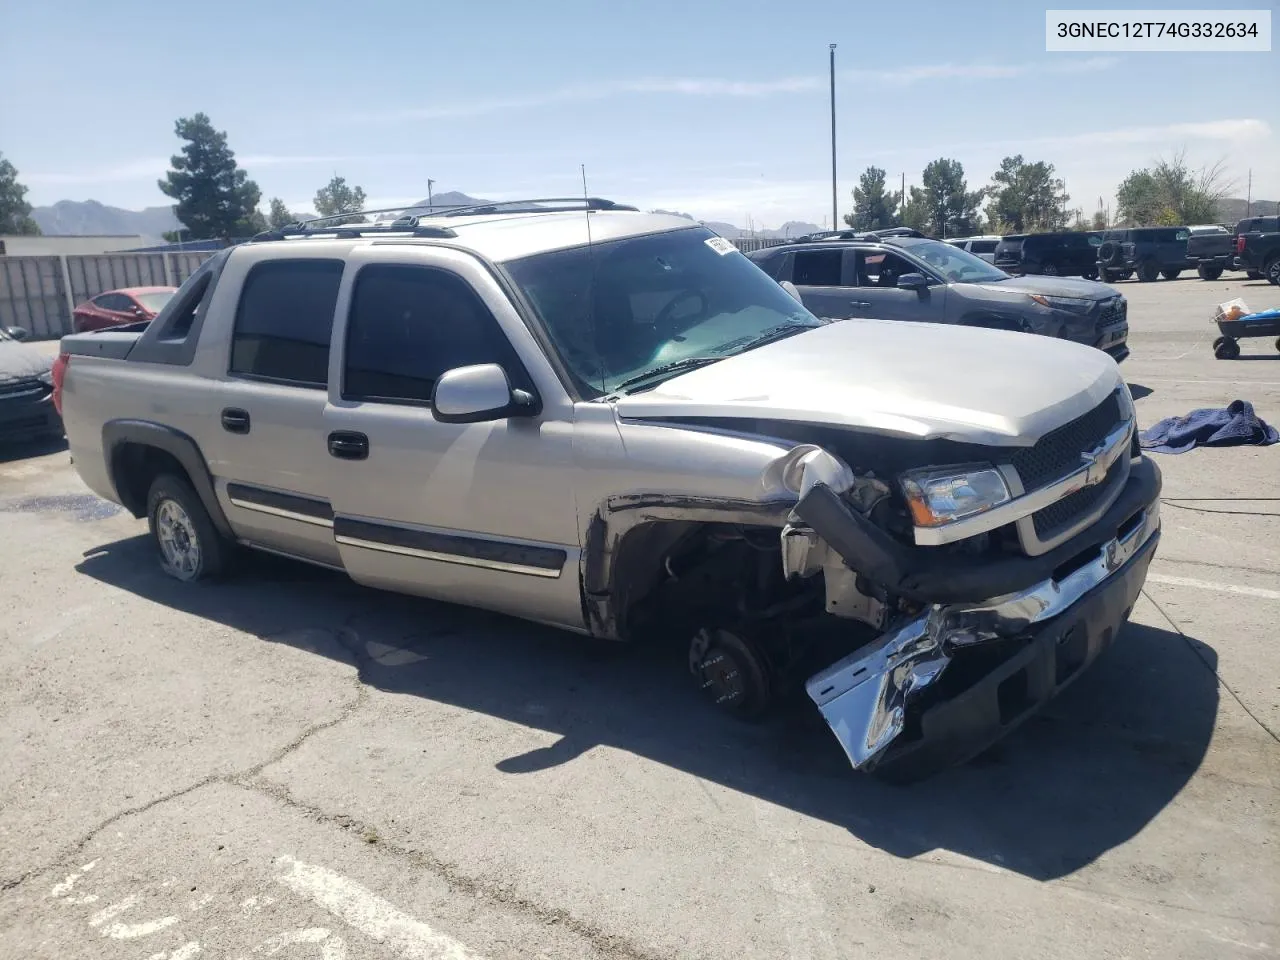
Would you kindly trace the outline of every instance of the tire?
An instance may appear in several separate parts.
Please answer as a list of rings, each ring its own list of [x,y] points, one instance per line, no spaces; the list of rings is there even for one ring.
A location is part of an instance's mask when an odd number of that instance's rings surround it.
[[[1122,270],[1119,279],[1123,281],[1128,280],[1133,276],[1133,270]]]
[[[1172,281],[1177,279],[1181,272],[1181,270],[1165,270],[1160,273],[1167,280]]]
[[[216,579],[224,574],[232,545],[218,533],[199,497],[186,479],[172,474],[161,474],[152,483],[147,499],[147,513],[149,530],[155,543],[161,569],[168,575],[183,582]]]
[[[1237,341],[1227,337],[1218,337],[1213,344],[1213,349],[1215,358],[1221,360],[1235,360],[1240,354],[1240,349]]]
[[[1045,276],[1060,276],[1060,271],[1056,264],[1049,263],[1042,265],[1041,274]]]
[[[1096,269],[1086,269],[1082,274],[1083,278],[1091,281],[1095,281],[1099,279],[1099,271]]]
[[[1223,268],[1219,266],[1201,265],[1198,268],[1199,277],[1203,280],[1210,281],[1215,281],[1219,279],[1223,272]]]
[[[1111,283],[1116,282],[1119,278],[1119,272],[1107,269],[1106,267],[1100,267],[1095,275],[1102,283]]]
[[[1119,245],[1112,241],[1107,241],[1100,245],[1097,256],[1100,263],[1110,265],[1115,261],[1119,253]]]
[[[1157,264],[1153,261],[1148,260],[1141,263],[1137,269],[1137,274],[1139,281],[1144,283],[1153,282],[1159,277],[1159,269]]]
[[[1280,255],[1270,260],[1264,269],[1266,278],[1273,285],[1280,286]]]
[[[1248,280],[1257,280],[1264,279],[1264,275],[1257,271],[1253,270],[1249,270],[1245,272]]]
[[[1280,338],[1277,338],[1276,342],[1275,340],[1275,345],[1278,352],[1280,352]]]

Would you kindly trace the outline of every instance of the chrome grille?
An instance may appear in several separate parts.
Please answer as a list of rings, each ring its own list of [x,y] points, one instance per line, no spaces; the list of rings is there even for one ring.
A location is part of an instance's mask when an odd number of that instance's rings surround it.
[[[1102,303],[1098,323],[1099,329],[1121,323],[1127,319],[1127,304],[1124,297],[1118,295]]]
[[[1123,457],[1114,463],[1102,482],[1090,487],[1083,488],[1032,514],[1033,528],[1038,539],[1043,542],[1052,540],[1074,524],[1094,511],[1103,504],[1127,471],[1127,463]]]
[[[1033,447],[1019,449],[1012,454],[1011,461],[1021,480],[1025,491],[1031,491],[1061,478],[1081,465],[1081,454],[1097,447],[1111,430],[1122,420],[1118,393],[1112,393],[1109,397],[1091,411],[1045,435]]]

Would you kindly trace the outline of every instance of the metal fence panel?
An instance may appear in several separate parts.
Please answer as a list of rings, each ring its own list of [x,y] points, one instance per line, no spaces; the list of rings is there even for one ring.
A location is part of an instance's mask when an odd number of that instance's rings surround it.
[[[126,287],[166,285],[164,254],[131,254],[120,254],[67,256],[73,299],[78,304],[105,291]]]
[[[180,285],[215,251],[183,251],[171,253],[46,256],[0,256],[0,325],[25,327],[34,339],[52,339],[73,332],[62,263],[65,259],[72,304],[79,304],[106,291],[122,287]]]
[[[67,308],[59,258],[46,256],[0,256],[0,325],[24,327],[30,334],[32,339],[51,339],[70,331],[70,318]]]
[[[761,249],[786,243],[787,239],[747,238],[739,238],[731,241],[738,249],[744,253],[752,252]]]

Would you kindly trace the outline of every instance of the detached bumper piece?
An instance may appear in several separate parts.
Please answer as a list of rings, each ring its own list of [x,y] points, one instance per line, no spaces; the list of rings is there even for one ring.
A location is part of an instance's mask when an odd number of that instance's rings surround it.
[[[939,604],[808,679],[805,689],[837,737],[855,770],[879,767],[896,779],[913,779],[974,756],[1007,733],[1081,673],[1114,638],[1139,595],[1160,536],[1158,495],[1133,508],[1110,539],[1094,544],[1040,582],[984,602]],[[943,675],[958,658],[989,664],[978,678],[941,694]],[[1005,650],[1003,658],[981,655]]]

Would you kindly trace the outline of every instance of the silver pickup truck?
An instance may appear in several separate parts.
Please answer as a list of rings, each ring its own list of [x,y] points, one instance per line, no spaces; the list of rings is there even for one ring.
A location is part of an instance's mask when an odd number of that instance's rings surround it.
[[[679,644],[697,684],[723,710],[753,715],[789,693],[808,692],[855,767],[909,779],[978,753],[1072,681],[1114,638],[1137,598],[1159,538],[1160,471],[1138,450],[1132,401],[1114,360],[1091,347],[1019,333],[869,319],[824,323],[724,239],[691,222],[588,199],[499,205],[355,224],[312,220],[221,252],[206,262],[146,329],[66,336],[53,375],[76,470],[91,489],[148,521],[164,571],[185,582],[224,574],[240,545],[342,570],[363,584],[507,613],[608,641]]]

